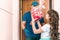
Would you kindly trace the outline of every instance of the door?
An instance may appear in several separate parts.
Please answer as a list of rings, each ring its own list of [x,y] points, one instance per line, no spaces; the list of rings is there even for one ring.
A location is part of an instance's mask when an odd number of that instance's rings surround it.
[[[35,0],[23,0],[22,3],[22,14],[23,16],[25,12],[30,11],[31,7],[31,3]],[[23,31],[22,32],[22,40],[25,40],[25,35]],[[38,1],[39,0],[37,0],[37,1]]]

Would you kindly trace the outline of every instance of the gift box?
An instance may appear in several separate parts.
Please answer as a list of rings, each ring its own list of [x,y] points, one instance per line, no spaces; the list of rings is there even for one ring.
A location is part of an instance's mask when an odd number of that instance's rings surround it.
[[[42,10],[37,7],[33,7],[31,10],[32,15],[35,20],[36,18],[35,22],[36,21],[42,18],[43,17],[43,13]]]

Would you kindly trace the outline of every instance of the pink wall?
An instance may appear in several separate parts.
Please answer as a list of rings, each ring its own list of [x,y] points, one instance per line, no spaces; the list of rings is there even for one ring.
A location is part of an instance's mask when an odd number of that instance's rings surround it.
[[[12,12],[12,8],[11,10],[12,6],[11,4],[12,0],[0,0],[0,40],[12,40],[12,15],[9,13],[4,10],[6,10],[10,12]]]
[[[19,34],[18,34],[19,32],[18,31],[19,31],[19,25],[18,25],[19,24],[19,0],[0,0],[0,40],[19,40]],[[6,10],[8,10],[6,11]],[[8,12],[7,12],[8,11]]]
[[[13,4],[12,2],[13,5],[12,5],[13,17],[13,33],[12,31],[13,35],[13,40],[19,40],[19,0],[13,0]]]
[[[59,3],[60,5],[60,0],[52,0],[53,4],[52,6],[54,10],[56,10],[59,14],[59,34],[60,32],[60,7]]]

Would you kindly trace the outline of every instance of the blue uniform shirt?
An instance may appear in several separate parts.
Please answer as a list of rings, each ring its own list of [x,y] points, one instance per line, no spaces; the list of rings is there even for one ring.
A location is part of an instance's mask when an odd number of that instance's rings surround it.
[[[41,35],[39,34],[34,34],[32,28],[30,24],[31,20],[31,15],[30,11],[28,13],[27,11],[24,15],[23,14],[22,21],[26,21],[26,25],[24,31],[25,35],[28,37],[39,37]],[[42,24],[44,21],[43,17],[40,21]],[[36,29],[38,29],[38,26],[36,22],[35,25]]]

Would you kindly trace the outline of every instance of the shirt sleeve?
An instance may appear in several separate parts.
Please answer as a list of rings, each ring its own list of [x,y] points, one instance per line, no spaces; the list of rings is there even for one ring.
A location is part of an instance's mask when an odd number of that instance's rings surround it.
[[[44,18],[42,18],[38,21],[40,21],[40,23],[44,23]]]
[[[27,19],[27,13],[24,13],[23,18],[22,16],[22,21],[26,21]]]
[[[41,27],[41,28],[44,32],[49,31],[50,31],[50,25],[47,25],[47,24]]]

